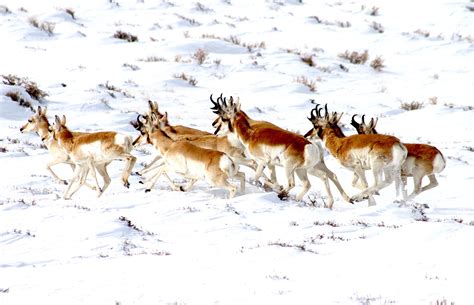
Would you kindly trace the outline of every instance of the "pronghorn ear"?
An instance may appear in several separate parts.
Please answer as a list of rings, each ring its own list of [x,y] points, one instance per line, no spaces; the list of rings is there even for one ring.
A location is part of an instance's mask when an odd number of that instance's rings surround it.
[[[42,114],[42,110],[41,106],[38,106],[37,110],[37,114],[40,116]]]
[[[55,115],[55,127],[59,127],[61,125],[61,121],[59,116],[57,115]]]
[[[47,107],[43,107],[45,108],[42,108],[42,115],[46,116],[47,111]]]
[[[154,105],[152,101],[150,100],[148,100],[149,108],[152,112],[154,109]]]

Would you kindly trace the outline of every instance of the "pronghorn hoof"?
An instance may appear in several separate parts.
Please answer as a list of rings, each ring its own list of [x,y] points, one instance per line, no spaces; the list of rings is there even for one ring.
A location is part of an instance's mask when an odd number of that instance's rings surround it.
[[[280,191],[278,194],[278,198],[281,200],[288,200],[289,196],[288,192],[284,191]]]
[[[381,194],[377,191],[372,194],[376,195],[380,195]]]
[[[147,193],[151,191],[151,189],[145,189],[145,193]]]
[[[138,172],[132,172],[131,175],[136,175],[140,176],[142,175]]]
[[[140,184],[144,184],[144,182],[143,181],[139,181]]]
[[[179,189],[180,191],[185,192],[185,190],[183,186],[180,186]]]
[[[130,187],[130,183],[128,181],[124,183],[124,187],[129,188]]]
[[[66,185],[68,185],[68,181],[64,180],[62,180],[62,183]]]

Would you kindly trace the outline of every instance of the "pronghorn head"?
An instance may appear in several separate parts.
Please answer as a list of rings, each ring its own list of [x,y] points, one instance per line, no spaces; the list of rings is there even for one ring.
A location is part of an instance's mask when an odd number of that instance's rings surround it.
[[[47,129],[49,127],[49,123],[46,116],[47,109],[46,107],[42,108],[41,106],[38,106],[37,111],[29,118],[27,123],[23,126],[20,128],[20,132],[24,133],[31,132],[38,132],[39,129],[41,124],[46,124]]]
[[[377,134],[377,132],[375,129],[376,126],[378,121],[378,117],[374,120],[372,117],[368,124],[365,121],[365,115],[362,115],[361,122],[362,123],[358,123],[355,119],[357,115],[353,115],[351,122],[351,125],[357,130],[358,134]]]
[[[317,104],[314,109],[312,109],[310,113],[310,117],[307,119],[313,124],[313,128],[307,132],[304,136],[306,138],[313,138],[317,136],[321,139],[322,139],[322,133],[324,129],[330,127],[330,121],[331,123],[330,117],[327,110],[327,103],[325,106],[325,116],[321,115],[321,111],[323,110],[320,106],[320,104]]]
[[[210,108],[214,113],[218,115],[218,117],[212,124],[215,129],[216,127],[214,134],[218,134],[223,127],[227,127],[228,131],[231,132],[233,131],[232,123],[236,116],[239,111],[240,113],[240,102],[238,101],[234,102],[234,98],[231,96],[229,99],[229,103],[227,103],[227,99],[222,97],[222,93],[217,99],[217,101],[214,101],[211,93],[210,99],[214,106]]]
[[[154,114],[160,118],[164,115],[159,111],[158,103],[150,100],[148,100],[149,107],[149,111],[148,115]]]
[[[66,126],[66,118],[64,114],[61,119],[57,114],[55,117],[55,121],[52,127],[50,130],[53,134],[54,140],[58,140],[62,137],[70,137],[72,136],[70,131],[69,130]]]
[[[133,141],[132,145],[134,146],[149,142],[149,134],[152,132],[153,128],[153,124],[151,120],[149,118],[155,114],[147,115],[144,116],[140,114],[137,117],[136,121],[130,121],[130,123],[136,130],[140,132],[140,135]]]

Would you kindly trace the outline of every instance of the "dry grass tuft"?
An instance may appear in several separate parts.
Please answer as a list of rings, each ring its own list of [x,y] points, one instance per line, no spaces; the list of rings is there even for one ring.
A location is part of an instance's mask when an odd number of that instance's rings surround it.
[[[5,14],[10,14],[11,12],[11,11],[8,7],[4,5],[0,5],[0,13]]]
[[[384,61],[381,56],[377,56],[374,60],[371,61],[370,66],[376,71],[380,71],[385,67],[384,62]]]
[[[303,54],[305,55],[300,55],[300,59],[309,66],[311,67],[315,67],[316,65],[315,61],[313,59],[313,55],[311,54]]]
[[[192,55],[193,59],[195,59],[198,64],[201,65],[204,63],[208,56],[208,52],[201,48],[200,48],[196,50],[196,52]]]
[[[112,36],[115,38],[128,41],[129,42],[136,42],[138,41],[138,37],[129,33],[119,30]]]
[[[30,102],[25,100],[21,95],[19,92],[10,91],[5,94],[5,96],[10,97],[11,100],[16,102],[21,106],[27,108],[28,108],[33,111],[35,111],[34,110]]]
[[[382,25],[381,24],[374,21],[374,22],[371,23],[370,27],[376,31],[376,32],[380,33],[384,33],[384,29]]]
[[[363,53],[359,53],[355,51],[351,52],[350,53],[347,49],[345,52],[338,55],[341,58],[348,60],[350,63],[355,64],[366,64],[364,63],[368,60],[369,54],[368,56],[368,52],[366,49]]]
[[[55,23],[49,22],[40,22],[34,17],[30,17],[29,20],[30,25],[41,30],[45,32],[49,35],[54,35]]]
[[[186,74],[184,72],[180,74],[176,74],[175,73],[174,78],[181,79],[188,82],[190,85],[195,86],[197,85],[198,81],[192,76],[190,76]]]
[[[71,8],[65,8],[64,11],[65,12],[70,15],[73,20],[76,20],[75,13],[75,11]]]
[[[309,80],[306,76],[302,75],[303,76],[298,76],[295,80],[295,82],[305,85],[311,92],[315,92],[316,90],[316,81],[312,80]]]
[[[412,103],[401,102],[401,109],[408,111],[416,110],[420,109],[424,107],[424,104],[421,102],[415,101],[410,102]]]
[[[47,96],[48,94],[42,90],[38,88],[37,84],[35,82],[31,81],[27,78],[21,78],[15,75],[10,74],[8,75],[2,75],[3,81],[4,84],[14,86],[20,86],[24,88],[25,90],[30,96],[32,98],[39,101],[40,100]]]

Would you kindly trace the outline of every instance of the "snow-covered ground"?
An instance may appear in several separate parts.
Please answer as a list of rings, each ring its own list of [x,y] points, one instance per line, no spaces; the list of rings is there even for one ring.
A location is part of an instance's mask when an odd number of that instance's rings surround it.
[[[102,0],[62,1],[3,0],[0,4],[0,74],[29,78],[48,94],[41,102],[31,99],[21,86],[0,85],[0,304],[445,304],[473,304],[474,221],[474,131],[474,16],[472,0],[368,1],[265,1],[247,0],[201,1]],[[224,199],[226,192],[199,181],[189,193],[173,192],[162,179],[150,193],[145,193],[138,176],[130,176],[131,189],[123,188],[119,178],[124,162],[113,162],[109,168],[113,183],[100,199],[85,186],[69,200],[61,199],[66,187],[54,181],[45,166],[50,157],[37,134],[21,134],[19,130],[33,113],[5,95],[16,91],[35,108],[39,105],[48,108],[48,116],[66,115],[70,129],[84,131],[115,130],[134,136],[138,134],[128,122],[147,109],[148,98],[158,102],[162,111],[167,111],[172,124],[181,124],[212,131],[211,93],[239,96],[243,109],[254,119],[267,120],[300,134],[309,130],[310,99],[327,104],[331,111],[346,112],[342,119],[344,133],[355,134],[349,123],[353,113],[379,117],[378,131],[398,136],[404,142],[430,143],[439,148],[447,159],[447,167],[438,177],[440,185],[405,203],[394,202],[394,186],[382,190],[376,206],[368,207],[366,201],[349,206],[332,186],[336,201],[333,210],[324,209],[325,191],[320,181],[311,177],[312,187],[303,202],[280,201],[276,194],[248,184],[245,194],[239,193],[234,199]],[[351,196],[358,190],[350,186],[352,175],[328,154],[325,160]],[[138,157],[137,170],[154,158],[154,148],[144,145],[131,153]],[[369,52],[366,64],[352,64],[339,56],[346,51]],[[118,30],[137,36],[138,42],[128,42],[113,37]],[[53,167],[60,177],[72,177],[70,167],[64,164]],[[422,102],[421,110],[402,110],[402,103]],[[380,55],[385,66],[377,72],[369,64]],[[200,65],[194,55],[200,48],[208,55]],[[315,91],[295,80],[303,78],[314,82]],[[49,28],[52,33],[33,27],[34,22]],[[300,60],[311,57],[313,67]],[[300,190],[299,180],[292,194]],[[281,167],[277,175],[283,182]]]

